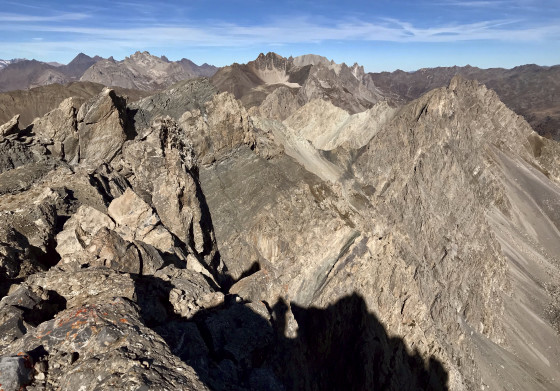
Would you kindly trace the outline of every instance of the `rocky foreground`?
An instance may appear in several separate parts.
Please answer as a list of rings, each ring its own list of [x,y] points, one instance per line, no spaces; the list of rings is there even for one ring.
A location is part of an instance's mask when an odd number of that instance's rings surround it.
[[[560,286],[560,146],[536,133],[484,86],[455,77],[448,86],[430,92],[400,108],[372,102],[367,110],[350,114],[327,100],[312,100],[292,106],[288,117],[269,112],[270,99],[249,113],[230,92],[218,93],[206,78],[190,80],[132,104],[108,88],[84,103],[71,97],[23,130],[17,116],[0,128],[0,384],[3,390],[236,390],[485,390],[554,390],[560,388]]]

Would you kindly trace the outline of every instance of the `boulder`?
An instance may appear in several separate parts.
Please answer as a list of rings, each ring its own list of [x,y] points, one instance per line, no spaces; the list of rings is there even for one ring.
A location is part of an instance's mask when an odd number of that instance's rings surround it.
[[[154,275],[164,281],[168,281],[171,285],[168,299],[173,308],[174,312],[184,318],[191,318],[201,309],[217,307],[224,302],[224,294],[220,292],[215,291],[201,274],[187,269],[179,269],[172,266],[168,266],[163,269],[158,271]]]
[[[6,356],[0,357],[0,385],[4,391],[16,391],[24,389],[26,386],[30,385],[33,379],[33,366],[32,361],[28,355],[18,355],[16,356]]]
[[[0,226],[0,276],[11,278],[25,276],[52,266],[57,260],[53,250],[53,246],[58,216],[58,208],[63,201],[59,193],[47,187],[38,186],[14,196],[10,195],[0,196],[0,218],[3,222]]]
[[[126,240],[142,240],[145,236],[151,232],[160,221],[159,217],[155,214],[150,206],[145,202],[131,189],[127,188],[123,195],[113,200],[108,208],[108,214],[117,224],[117,230]]]
[[[54,318],[55,315],[66,308],[66,300],[55,291],[44,289],[38,286],[34,286],[22,284],[0,302],[0,354],[9,345],[43,322]]]
[[[9,121],[2,125],[0,125],[0,137],[4,137],[9,135],[16,134],[19,132],[19,121],[20,115],[18,114],[13,117]]]
[[[65,272],[57,268],[53,268],[47,272],[34,274],[27,281],[27,286],[33,291],[38,289],[42,291],[54,292],[65,300],[65,308],[79,308],[86,305],[103,303],[109,300],[113,297],[121,297],[135,300],[136,296],[136,285],[130,274],[122,273],[106,268],[92,268]]]
[[[56,250],[61,258],[61,266],[66,263],[70,263],[75,261],[82,251],[90,245],[93,238],[98,231],[103,228],[115,229],[115,224],[111,218],[103,213],[89,206],[81,205],[73,216],[65,223],[64,228],[57,236],[57,245]]]
[[[53,110],[41,117],[34,120],[33,124],[33,132],[39,136],[53,140],[56,144],[61,146],[60,157],[68,162],[77,163],[79,148],[79,142],[76,116],[79,107],[77,98],[68,98],[60,103],[59,107]]]

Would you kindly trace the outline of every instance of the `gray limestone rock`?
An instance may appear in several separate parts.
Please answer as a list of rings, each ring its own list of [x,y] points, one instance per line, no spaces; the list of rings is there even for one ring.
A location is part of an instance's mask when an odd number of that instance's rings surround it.
[[[30,385],[33,379],[33,365],[29,356],[23,355],[19,356],[6,356],[0,357],[0,383],[2,390],[11,391],[15,391],[23,389],[28,385]]]
[[[133,116],[134,126],[137,132],[141,132],[145,128],[149,128],[157,117],[164,117],[169,116],[177,121],[186,111],[199,110],[204,112],[205,108],[205,103],[213,98],[217,93],[216,89],[206,78],[198,78],[196,79],[184,80],[159,93],[152,95],[130,105],[129,109]]]
[[[98,96],[83,104],[80,108],[77,114],[80,155],[80,163],[85,164],[92,167],[96,167],[101,164],[110,162],[118,153],[127,137],[125,132],[126,122],[126,104],[124,99],[116,95],[113,89],[104,89]]]
[[[89,206],[83,205],[78,208],[75,214],[65,223],[64,228],[56,237],[57,241],[56,251],[62,259],[58,266],[63,267],[67,264],[74,264],[78,261],[78,266],[87,263],[89,258],[89,254],[85,254],[85,249],[89,247],[97,232],[103,228],[115,229],[115,224],[113,220],[103,213]]]
[[[271,119],[276,119],[282,121],[287,118],[301,106],[301,101],[300,103],[297,97],[297,91],[288,87],[283,86],[276,89],[267,96],[255,112],[251,112],[260,116]]]
[[[250,119],[246,111],[238,101],[230,93],[221,93],[206,103],[206,112],[203,116],[199,110],[187,112],[180,118],[179,124],[192,144],[200,166],[206,166],[216,161],[221,160],[237,148],[243,145],[254,145],[254,136]]]
[[[46,145],[30,137],[20,137],[20,134],[14,134],[0,140],[0,173],[2,173],[32,163],[46,163],[49,159],[49,152]]]
[[[52,140],[61,144],[60,158],[68,162],[77,162],[78,157],[79,145],[78,130],[76,118],[79,106],[77,99],[72,98],[68,98],[60,103],[59,107],[51,111],[44,116],[36,119],[32,124],[34,133],[41,136]]]
[[[117,230],[126,240],[141,240],[153,230],[160,221],[158,216],[153,211],[151,207],[146,203],[131,189],[127,188],[123,195],[113,200],[108,208],[108,214],[117,223]]]
[[[0,216],[3,222],[0,232],[1,239],[0,248],[0,261],[2,273],[6,277],[23,277],[48,267],[57,262],[53,249],[53,245],[58,215],[58,207],[62,201],[61,195],[49,188],[36,187],[16,195],[6,195],[0,196]]]
[[[206,267],[214,273],[220,269],[220,265],[215,263],[216,248],[214,243],[213,230],[210,224],[209,217],[204,209],[204,197],[201,193],[195,171],[191,169],[195,164],[193,148],[190,141],[174,121],[167,119],[155,122],[151,132],[142,140],[127,143],[123,149],[123,160],[119,164],[121,170],[130,172],[130,179],[134,188],[138,194],[142,195],[152,203],[163,225],[185,245],[189,251],[195,254]]]

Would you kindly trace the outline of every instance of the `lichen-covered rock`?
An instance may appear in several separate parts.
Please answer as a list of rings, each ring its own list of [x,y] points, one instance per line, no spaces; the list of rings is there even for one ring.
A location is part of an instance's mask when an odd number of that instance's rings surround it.
[[[51,319],[59,312],[66,308],[66,300],[56,292],[51,290],[45,289],[39,286],[32,286],[23,284],[16,288],[12,293],[5,297],[0,302],[0,354],[12,343],[43,322]]]
[[[43,273],[38,273],[32,276],[27,280],[26,285],[33,289],[40,289],[44,291],[54,291],[59,296],[64,298],[66,308],[78,308],[90,304],[102,303],[106,302],[113,297],[123,297],[132,300],[136,299],[136,284],[129,274],[117,272],[113,270],[105,268],[92,268],[67,272],[59,270],[55,268]]]
[[[48,366],[43,383],[49,389],[69,390],[85,389],[89,390],[110,388],[122,390],[130,388],[152,390],[204,390],[208,389],[200,380],[193,369],[171,354],[167,345],[155,332],[143,325],[137,307],[127,299],[117,298],[99,304],[70,309],[62,312],[54,319],[43,323],[35,330],[19,340],[12,347],[23,351],[33,351],[40,347],[45,350],[45,358]]]

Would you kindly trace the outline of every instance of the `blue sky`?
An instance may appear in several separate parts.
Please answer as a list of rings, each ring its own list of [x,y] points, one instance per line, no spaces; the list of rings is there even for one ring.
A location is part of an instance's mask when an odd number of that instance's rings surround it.
[[[422,0],[300,1],[229,0],[165,1],[127,0],[82,2],[63,0],[0,0],[0,60],[19,57],[67,63],[79,52],[122,59],[138,50],[166,56],[172,60],[188,58],[199,64],[205,62],[220,66],[251,61],[261,52],[273,51],[285,56],[313,53],[325,56],[338,62],[359,63],[369,71],[415,70],[424,67],[462,65],[468,64],[483,67],[510,67],[530,63],[552,65],[560,63],[560,0]]]

